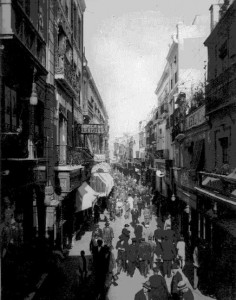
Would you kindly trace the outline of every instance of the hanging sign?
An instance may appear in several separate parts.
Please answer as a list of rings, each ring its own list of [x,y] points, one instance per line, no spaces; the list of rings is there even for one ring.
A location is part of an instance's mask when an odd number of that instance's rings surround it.
[[[78,132],[81,134],[104,134],[106,132],[105,127],[105,125],[103,124],[79,124],[78,127]]]

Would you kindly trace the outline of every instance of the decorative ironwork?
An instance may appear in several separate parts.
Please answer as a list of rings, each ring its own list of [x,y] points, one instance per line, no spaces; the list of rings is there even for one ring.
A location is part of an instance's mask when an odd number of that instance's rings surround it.
[[[56,147],[57,155],[57,159],[56,164],[59,165],[68,165],[72,166],[77,165],[81,165],[92,161],[93,160],[93,156],[87,148],[76,147],[72,147],[67,145],[57,145]]]
[[[32,54],[41,64],[45,69],[46,65],[46,44],[40,34],[36,29],[24,10],[22,9],[20,5],[16,6],[15,7],[16,11],[15,12],[15,33],[16,35],[22,43]],[[17,0],[16,3],[18,3]]]
[[[57,57],[56,62],[56,66],[55,71],[56,75],[63,75],[65,80],[66,80],[70,87],[71,88],[73,89],[75,93],[79,94],[81,86],[81,81],[79,77],[76,73],[76,70],[69,61],[63,49],[58,49],[56,56]]]

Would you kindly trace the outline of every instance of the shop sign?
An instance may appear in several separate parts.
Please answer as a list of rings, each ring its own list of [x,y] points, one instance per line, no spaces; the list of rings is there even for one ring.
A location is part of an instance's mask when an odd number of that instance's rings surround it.
[[[105,154],[94,154],[94,161],[97,162],[101,162],[105,161],[106,157],[105,159]]]
[[[107,131],[105,129],[105,125],[103,124],[79,124],[78,128],[78,132],[81,134],[103,134]]]
[[[205,116],[205,105],[204,105],[190,115],[186,117],[186,130],[188,130],[192,128],[200,125],[206,121]]]

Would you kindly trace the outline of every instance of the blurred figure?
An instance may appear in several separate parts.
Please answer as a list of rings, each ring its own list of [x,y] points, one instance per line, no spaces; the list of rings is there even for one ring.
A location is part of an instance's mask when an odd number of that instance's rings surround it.
[[[180,295],[180,299],[183,300],[194,300],[194,297],[192,292],[187,286],[185,281],[183,280],[178,283],[178,288]]]
[[[151,295],[151,299],[154,300],[168,300],[169,295],[168,290],[165,279],[160,275],[159,270],[156,266],[153,270],[154,274],[155,275],[150,276],[149,281],[150,281],[151,289],[150,293]]]
[[[176,263],[175,262],[172,266],[172,273],[173,275],[171,283],[171,291],[172,299],[175,300],[180,300],[180,296],[178,288],[178,283],[183,280],[181,273],[179,271],[179,265]]]
[[[177,258],[179,259],[180,263],[181,270],[182,269],[183,269],[185,265],[185,247],[186,247],[183,235],[181,235],[179,241],[178,241],[176,246],[177,250]]]
[[[121,234],[119,237],[119,240],[116,245],[117,253],[117,261],[116,259],[117,265],[117,275],[119,275],[123,269],[124,273],[125,272],[127,271],[127,267],[126,263],[127,257],[127,253],[128,247],[129,245],[127,241],[124,241],[123,237]]]
[[[82,283],[86,280],[88,272],[88,265],[85,255],[85,251],[82,250],[80,253],[81,257],[80,255],[79,261],[79,265],[80,279]]]
[[[165,221],[164,226],[164,230],[166,230],[167,228],[168,225],[168,229],[172,229],[171,228],[172,223],[171,219],[171,215],[169,214],[168,213],[167,219]]]
[[[151,286],[149,281],[145,281],[147,282],[143,283],[143,289],[136,293],[135,296],[134,300],[152,300],[150,293],[151,289]]]
[[[174,246],[172,241],[166,236],[165,237],[165,238],[161,245],[162,249],[163,267],[164,275],[168,275],[167,276],[169,279],[171,276],[171,266],[172,262],[176,255],[175,247]]]
[[[103,235],[104,245],[107,245],[108,247],[112,246],[112,241],[114,237],[114,235],[113,228],[110,226],[108,225],[110,225],[108,221],[107,223],[106,221],[105,226],[103,229]]]
[[[135,271],[137,260],[138,262],[138,249],[137,242],[135,238],[132,238],[132,243],[133,244],[129,245],[127,252],[127,259],[126,263],[128,264],[128,275],[132,277],[133,277]]]

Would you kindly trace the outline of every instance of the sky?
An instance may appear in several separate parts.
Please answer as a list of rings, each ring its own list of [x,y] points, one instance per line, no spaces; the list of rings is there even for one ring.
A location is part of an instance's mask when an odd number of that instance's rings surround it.
[[[196,15],[206,15],[210,16],[209,9],[211,4],[219,2],[216,0],[105,0],[85,0],[86,6],[84,17],[84,39],[85,53],[89,66],[98,89],[108,112],[110,129],[110,140],[125,133],[132,133],[138,131],[138,125],[139,121],[147,119],[151,109],[155,106],[157,101],[155,91],[158,82],[160,78],[166,62],[166,58],[171,41],[171,35],[176,34],[176,25],[178,21],[182,21],[186,24],[191,24]]]

